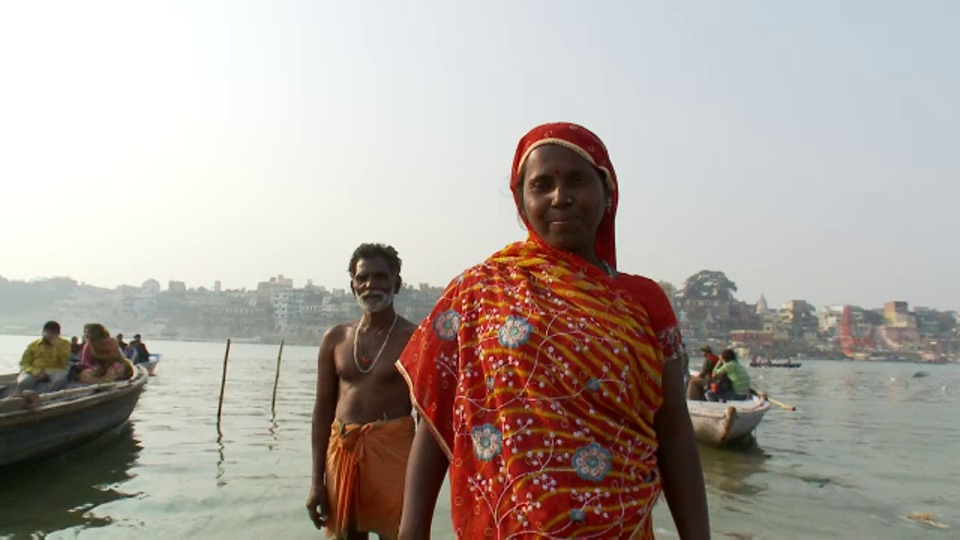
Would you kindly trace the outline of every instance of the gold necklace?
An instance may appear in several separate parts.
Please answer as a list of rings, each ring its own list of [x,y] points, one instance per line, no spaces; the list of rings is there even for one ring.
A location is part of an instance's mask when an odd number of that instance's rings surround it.
[[[356,366],[360,372],[366,374],[373,370],[384,350],[391,336],[398,319],[398,313],[395,312],[395,316],[386,336],[377,354],[374,359],[366,369],[363,368],[358,358],[358,337],[360,333],[360,324],[359,322],[355,333],[353,343],[353,357]]]

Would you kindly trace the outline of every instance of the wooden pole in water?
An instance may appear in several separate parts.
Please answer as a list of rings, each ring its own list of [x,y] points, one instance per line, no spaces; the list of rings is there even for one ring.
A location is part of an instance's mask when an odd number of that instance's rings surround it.
[[[218,406],[217,419],[217,423],[219,428],[222,411],[222,407],[224,395],[228,361],[231,341],[228,337],[226,344],[226,349],[223,364],[222,375],[221,388]]]
[[[271,407],[271,411],[275,414],[275,405],[277,393],[280,371],[282,353],[284,345],[284,340],[282,340],[280,346],[278,354],[274,386]]]

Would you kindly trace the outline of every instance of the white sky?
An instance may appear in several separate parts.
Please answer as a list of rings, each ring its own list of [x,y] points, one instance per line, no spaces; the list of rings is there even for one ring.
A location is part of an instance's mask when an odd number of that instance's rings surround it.
[[[618,245],[621,270],[679,283],[701,268],[721,269],[740,286],[740,297],[753,302],[763,291],[772,304],[803,297],[818,305],[844,303],[875,305],[894,298],[939,308],[960,308],[958,229],[960,165],[960,2],[703,2],[684,6],[666,2],[491,1],[483,2],[3,2],[0,12],[0,275],[18,279],[62,275],[102,286],[179,278],[196,287],[221,279],[225,287],[250,287],[274,273],[342,288],[350,252],[360,241],[386,241],[400,250],[406,281],[442,284],[506,243],[523,237],[506,187],[515,143],[527,129],[545,121],[567,120],[585,124],[606,141],[622,184]]]

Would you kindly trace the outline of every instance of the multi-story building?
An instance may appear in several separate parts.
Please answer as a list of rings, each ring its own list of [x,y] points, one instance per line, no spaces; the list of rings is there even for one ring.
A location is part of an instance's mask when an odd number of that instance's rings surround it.
[[[818,318],[814,315],[815,311],[813,306],[805,300],[793,300],[785,302],[781,307],[780,316],[782,323],[790,329],[791,338],[815,338],[819,324]]]
[[[822,308],[819,314],[819,331],[828,336],[833,336],[837,334],[843,317],[843,305],[835,305],[833,306],[826,306]]]
[[[168,282],[168,291],[166,292],[173,293],[182,294],[187,292],[187,288],[185,282],[172,280]]]

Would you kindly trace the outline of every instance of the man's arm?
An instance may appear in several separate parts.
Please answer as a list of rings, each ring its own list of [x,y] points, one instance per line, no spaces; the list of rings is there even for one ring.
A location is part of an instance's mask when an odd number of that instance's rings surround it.
[[[692,424],[687,408],[683,388],[682,364],[676,357],[665,361],[662,378],[663,402],[655,418],[654,425],[659,443],[657,456],[662,478],[663,491],[681,540],[710,539],[708,511],[702,468],[697,450]]]
[[[33,344],[29,344],[25,350],[21,358],[20,365],[20,371],[22,372],[31,373],[33,361]]]
[[[719,379],[726,374],[729,369],[730,364],[724,363],[723,364],[714,368],[712,375],[712,379]]]
[[[63,367],[61,369],[68,369],[72,355],[72,352],[70,344],[64,340],[61,340],[56,351],[57,357],[57,364]]]
[[[705,378],[709,375],[711,366],[711,358],[705,357],[703,362],[701,368],[699,375],[701,378]]]
[[[312,419],[312,473],[311,492],[308,507],[311,517],[317,527],[321,527],[326,519],[327,508],[316,509],[317,504],[326,503],[326,458],[331,428],[336,409],[338,393],[338,377],[335,363],[334,350],[344,329],[340,326],[335,326],[326,332],[321,341],[318,355],[316,396]]]
[[[424,421],[418,425],[407,465],[402,514],[399,535],[399,540],[429,540],[431,525],[437,499],[450,462]]]

